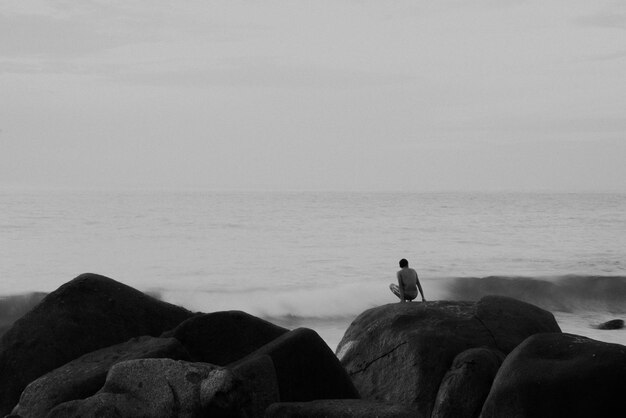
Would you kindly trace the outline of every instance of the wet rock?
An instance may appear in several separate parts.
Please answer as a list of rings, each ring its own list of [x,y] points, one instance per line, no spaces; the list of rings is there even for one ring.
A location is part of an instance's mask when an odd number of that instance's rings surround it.
[[[30,383],[23,392],[18,405],[14,408],[13,413],[25,418],[33,418],[44,417],[52,408],[67,401],[81,399],[91,396],[100,390],[104,384],[109,369],[114,365],[123,361],[135,359],[152,358],[189,359],[189,355],[182,345],[174,338],[156,338],[145,336],[132,339],[124,343],[101,349],[82,356],[50,372]]]
[[[187,318],[191,317],[192,313],[183,308],[154,299],[137,290],[106,277],[93,274],[83,274],[48,295],[29,312],[17,321],[0,339],[0,415],[8,414],[17,403],[20,395],[27,384],[48,372],[84,354],[125,341],[133,337],[145,335],[157,336],[166,330],[171,329]]]
[[[508,355],[497,374],[491,390],[482,410],[481,418],[512,417],[527,418],[549,418],[615,417],[622,416],[624,411],[623,392],[626,385],[626,346],[601,342],[575,335],[556,333],[532,335]]]
[[[542,332],[561,332],[552,314],[535,306],[510,298],[489,296],[477,302],[456,302],[442,301],[419,303],[394,303],[367,310],[356,318],[346,332],[337,349],[337,355],[351,377],[362,398],[416,405],[420,416],[430,418],[442,379],[448,371],[457,355],[471,348],[486,347],[498,350],[506,354],[530,335]]]

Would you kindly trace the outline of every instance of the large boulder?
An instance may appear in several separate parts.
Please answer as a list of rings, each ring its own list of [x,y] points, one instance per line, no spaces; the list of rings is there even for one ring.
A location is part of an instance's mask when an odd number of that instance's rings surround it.
[[[450,369],[443,378],[439,388],[431,418],[456,418],[460,417],[477,418],[480,414],[484,402],[490,390],[494,378],[505,357],[503,353],[498,350],[482,347],[467,350],[456,356]]]
[[[324,399],[360,398],[358,392],[344,369],[328,346],[315,331],[305,328],[299,328],[282,335],[276,339],[260,348],[253,353],[232,365],[234,369],[244,367],[247,362],[254,361],[260,356],[266,356],[270,358],[274,367],[280,400],[284,402],[301,401]]]
[[[331,400],[321,400],[306,402],[289,402],[272,404],[266,411],[265,418],[326,418],[330,417],[337,418],[411,418],[415,417],[417,412],[415,408],[411,406],[392,403],[350,399]]]
[[[484,347],[492,348],[507,354],[518,344],[531,335],[543,332],[561,332],[551,313],[529,304],[510,298],[489,296],[477,302],[460,302],[440,301],[420,303],[394,303],[367,310],[356,318],[345,333],[337,348],[337,355],[349,374],[362,397],[366,399],[388,401],[416,405],[420,417],[430,417],[441,382],[458,354],[471,348]]]
[[[626,386],[626,346],[601,342],[572,334],[550,333],[535,335],[529,338],[508,355],[495,378],[492,388],[482,410],[481,418],[510,417],[556,418],[599,417],[620,417],[624,415],[623,397]]]
[[[287,332],[288,330],[261,319],[240,311],[227,311],[198,315],[183,322],[174,329],[163,334],[162,337],[173,337],[182,342],[190,354],[193,361],[210,363],[217,365],[226,365],[242,358]]]
[[[204,363],[193,363],[168,359],[143,359],[126,361],[113,366],[108,375],[104,386],[98,393],[86,399],[67,402],[57,406],[46,416],[50,418],[68,418],[72,417],[91,418],[103,417],[138,418],[150,418],[173,417],[187,418],[204,416],[201,397],[201,388],[203,381],[210,377],[211,373],[220,370],[217,366]]]
[[[114,365],[123,361],[148,358],[168,358],[180,360],[189,360],[189,355],[180,342],[173,338],[157,338],[145,336],[134,338],[124,343],[101,349],[84,355],[46,374],[30,383],[22,393],[19,403],[14,409],[12,413],[25,418],[33,418],[44,417],[55,406],[68,401],[86,398],[96,393],[104,385],[108,371]]]
[[[145,335],[158,336],[166,330],[173,328],[193,314],[185,309],[155,299],[137,290],[106,277],[93,274],[83,274],[46,296],[38,305],[16,322],[0,339],[0,414],[6,414],[15,406],[21,393],[27,384],[46,373],[82,355],[98,349],[123,342],[133,337]]]

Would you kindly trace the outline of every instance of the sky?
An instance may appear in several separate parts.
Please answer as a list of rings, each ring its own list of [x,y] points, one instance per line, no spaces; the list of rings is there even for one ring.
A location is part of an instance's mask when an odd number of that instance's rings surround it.
[[[161,1],[107,0],[54,1],[2,0],[0,4],[0,189],[167,190],[505,191],[596,192],[626,192],[626,3],[622,0],[386,0],[214,0]]]

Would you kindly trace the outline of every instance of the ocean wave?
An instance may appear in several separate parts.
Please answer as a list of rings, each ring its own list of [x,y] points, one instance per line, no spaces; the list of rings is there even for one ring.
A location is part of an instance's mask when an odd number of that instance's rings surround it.
[[[397,301],[388,288],[388,283],[378,282],[349,283],[327,286],[294,288],[290,287],[269,288],[258,287],[235,291],[231,289],[210,288],[198,289],[155,289],[145,292],[152,296],[200,312],[211,312],[231,310],[241,310],[285,326],[316,323],[348,323],[362,312],[370,308]],[[548,277],[529,277],[509,276],[420,278],[427,300],[464,300],[475,301],[487,295],[498,295],[511,297],[531,303],[553,312],[575,313],[582,312],[626,313],[626,276],[565,275]],[[45,293],[0,297],[0,332],[42,299]]]
[[[448,298],[455,300],[477,300],[486,295],[498,295],[511,297],[535,304],[547,310],[565,312],[588,311],[600,311],[616,313],[626,312],[626,276],[568,275],[563,276],[541,277],[491,276],[481,278],[471,277],[461,277],[450,279],[447,286]]]

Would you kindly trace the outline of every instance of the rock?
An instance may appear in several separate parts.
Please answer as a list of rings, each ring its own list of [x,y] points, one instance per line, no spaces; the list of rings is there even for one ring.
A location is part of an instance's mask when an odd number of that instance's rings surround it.
[[[220,369],[216,366],[204,363],[193,363],[168,359],[142,359],[122,362],[113,366],[108,374],[104,387],[96,394],[83,400],[75,400],[58,405],[46,417],[51,418],[61,418],[78,417],[85,418],[108,417],[150,418],[171,417],[193,417],[204,416],[200,394],[203,381]]]
[[[532,305],[505,297],[486,297],[477,302],[456,302],[442,301],[419,303],[394,303],[367,310],[357,317],[349,327],[337,348],[337,355],[351,377],[362,398],[415,405],[419,411],[419,416],[430,417],[441,381],[452,365],[454,358],[463,351],[473,348],[484,347],[496,349],[506,354],[530,335],[541,332],[561,332],[553,315]]]
[[[481,418],[506,417],[560,418],[597,417],[614,417],[623,416],[624,410],[623,397],[626,386],[626,346],[601,342],[575,335],[556,333],[532,335],[508,355],[495,378],[492,388],[482,410]]]
[[[489,331],[495,340],[495,348],[507,354],[528,337],[537,333],[561,331],[552,313],[531,304],[507,297],[497,296],[486,296],[477,302],[475,316]]]
[[[44,417],[55,406],[67,401],[86,398],[94,394],[102,388],[109,370],[113,365],[127,360],[147,358],[168,358],[180,360],[189,359],[189,355],[179,341],[173,338],[156,338],[145,336],[132,339],[124,343],[101,349],[84,355],[50,372],[30,383],[22,393],[19,403],[12,412],[24,418],[33,418]]]
[[[280,388],[273,361],[269,355],[258,355],[248,359],[247,361],[240,363],[237,367],[233,368],[233,372],[243,383],[242,390],[249,396],[243,404],[243,409],[246,417],[262,417],[269,405],[280,401]]]
[[[280,400],[278,384],[272,360],[268,355],[260,355],[252,358],[232,369],[227,368],[214,370],[201,384],[201,403],[204,416],[217,417],[243,418],[258,417],[263,417],[268,406]]]
[[[320,400],[308,402],[300,402],[278,403],[273,404],[267,409],[265,418],[325,418],[329,417],[338,418],[411,418],[415,417],[417,413],[416,408],[406,405],[395,404],[387,402],[380,402],[350,399],[343,399],[339,400]]]
[[[308,401],[320,399],[360,398],[358,393],[346,372],[332,351],[315,331],[305,328],[298,328],[279,337],[233,365],[235,369],[244,367],[247,362],[255,360],[258,356],[268,356],[273,363],[279,390],[280,400],[284,402],[298,401]]]
[[[431,418],[455,418],[460,417],[477,418],[480,414],[484,402],[490,390],[494,378],[505,357],[503,353],[498,350],[487,348],[474,348],[461,352],[454,360],[451,368],[445,375],[440,385]]]
[[[183,322],[174,329],[164,333],[162,337],[173,337],[182,342],[189,352],[193,361],[204,362],[219,365],[226,365],[242,358],[288,331],[288,330],[261,319],[240,311],[227,311],[198,315]]]
[[[5,415],[17,404],[20,394],[27,384],[46,373],[84,354],[125,341],[133,337],[145,335],[157,336],[168,329],[172,329],[185,319],[191,317],[192,313],[180,307],[160,301],[145,295],[137,290],[106,277],[93,274],[83,274],[48,295],[33,309],[17,321],[0,339],[0,414]]]
[[[615,319],[603,323],[597,326],[597,329],[606,330],[611,330],[622,329],[624,326],[624,321],[620,319]]]

